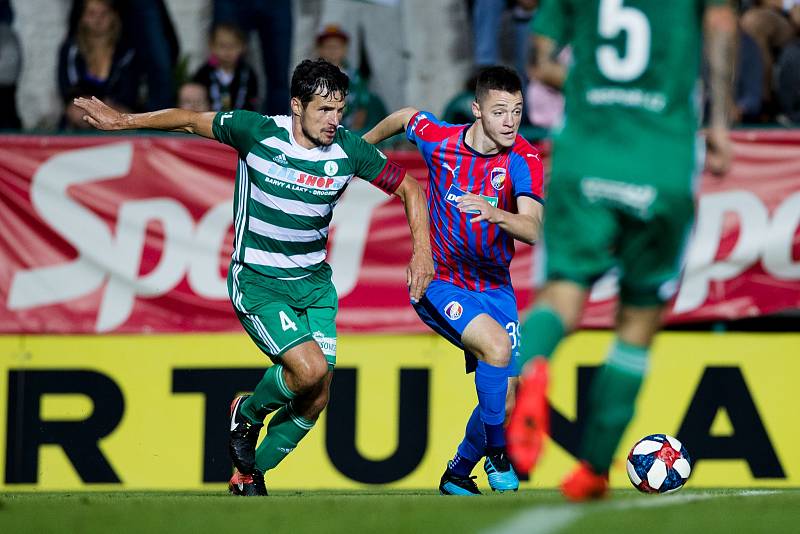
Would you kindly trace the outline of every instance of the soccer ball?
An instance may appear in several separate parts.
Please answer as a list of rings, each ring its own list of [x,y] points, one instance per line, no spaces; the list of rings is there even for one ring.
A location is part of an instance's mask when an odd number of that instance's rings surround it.
[[[661,434],[654,434],[645,437],[635,444],[628,455],[627,464],[627,471],[630,481],[639,491],[647,493],[669,493],[679,490],[685,483],[691,474],[691,461],[688,452],[681,442],[672,436]]]

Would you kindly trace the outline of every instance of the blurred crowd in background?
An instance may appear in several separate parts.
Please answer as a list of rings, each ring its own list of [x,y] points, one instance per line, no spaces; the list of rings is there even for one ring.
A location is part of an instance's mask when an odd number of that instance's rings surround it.
[[[271,115],[288,113],[289,92],[295,12],[304,0],[209,0],[212,18],[208,28],[197,29],[207,35],[207,56],[198,68],[189,68],[190,62],[180,48],[175,25],[165,0],[72,0],[66,35],[58,53],[57,69],[53,73],[64,110],[57,125],[60,130],[79,130],[86,126],[71,100],[77,96],[94,95],[120,110],[145,111],[177,106],[197,111],[254,110]],[[739,4],[740,19],[734,98],[731,113],[734,124],[800,126],[800,0],[742,0]],[[470,26],[464,30],[471,63],[462,85],[438,88],[449,100],[442,109],[431,109],[453,124],[472,121],[470,105],[474,97],[475,73],[483,66],[504,62],[516,68],[526,86],[526,111],[522,134],[532,138],[541,137],[562,118],[563,99],[559,91],[536,80],[530,24],[536,13],[538,0],[457,0],[463,2]],[[340,11],[348,20],[327,20],[308,35],[308,50],[338,66],[350,76],[351,86],[344,126],[364,133],[396,106],[421,104],[404,101],[391,91],[405,81],[389,54],[403,54],[386,25],[372,24],[367,3],[388,11],[376,15],[389,17],[402,0],[336,0],[341,4],[353,3],[352,12]],[[0,0],[0,129],[20,129],[17,92],[18,79],[26,54],[15,32],[13,1]],[[569,49],[558,50],[558,60],[567,64],[571,58]]]

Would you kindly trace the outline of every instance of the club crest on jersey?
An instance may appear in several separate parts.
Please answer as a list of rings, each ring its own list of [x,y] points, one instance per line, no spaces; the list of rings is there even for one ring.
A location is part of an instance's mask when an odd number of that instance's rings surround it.
[[[494,189],[498,191],[503,189],[505,183],[506,177],[506,169],[502,167],[496,167],[492,169],[490,174],[491,184]]]
[[[467,193],[456,186],[452,184],[445,195],[445,199],[450,205],[457,206],[458,199],[462,196],[466,195]],[[484,195],[479,195],[483,198],[493,207],[497,207],[498,203],[498,198]],[[477,212],[471,211],[470,211],[464,213],[475,213]]]
[[[338,164],[334,161],[327,161],[324,166],[324,171],[327,176],[333,176],[337,173],[338,169]]]
[[[451,301],[444,307],[444,311],[447,317],[452,320],[456,320],[460,318],[463,312],[463,308],[461,304],[457,301]]]

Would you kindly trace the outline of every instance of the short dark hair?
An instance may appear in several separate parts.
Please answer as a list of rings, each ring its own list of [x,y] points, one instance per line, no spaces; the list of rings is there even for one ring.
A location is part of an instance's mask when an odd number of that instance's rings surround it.
[[[213,25],[209,34],[210,40],[212,42],[216,39],[218,32],[224,31],[232,34],[241,44],[245,45],[247,41],[246,35],[242,28],[233,23],[225,22],[221,22]]]
[[[344,98],[348,94],[349,86],[349,77],[336,66],[322,59],[311,60],[305,59],[294,70],[291,81],[290,97],[299,99],[304,107],[312,100],[314,95],[318,94],[324,98],[338,91]]]
[[[506,92],[513,94],[518,92],[522,93],[522,86],[521,81],[517,73],[513,69],[503,66],[490,66],[481,70],[478,74],[475,92],[477,101],[480,102],[487,96],[490,90],[496,90]]]

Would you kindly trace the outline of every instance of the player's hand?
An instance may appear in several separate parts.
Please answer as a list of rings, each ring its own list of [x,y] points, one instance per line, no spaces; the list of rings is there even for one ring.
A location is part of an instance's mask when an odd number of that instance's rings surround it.
[[[713,128],[706,131],[706,145],[707,149],[705,162],[707,170],[713,174],[719,176],[726,174],[729,170],[732,162],[733,152],[732,144],[730,140],[728,130],[723,128]]]
[[[104,103],[99,99],[93,96],[91,99],[79,97],[74,99],[73,103],[79,108],[86,112],[82,119],[92,126],[101,130],[120,130],[126,128],[125,115],[115,110]]]
[[[477,215],[469,220],[472,223],[483,221],[487,221],[491,223],[499,223],[500,209],[493,207],[484,197],[470,193],[468,193],[458,198],[457,203],[457,207],[461,213],[474,213]]]
[[[414,252],[407,268],[407,283],[411,300],[414,303],[419,302],[423,295],[427,287],[433,278],[434,272],[432,256],[430,250],[424,253]]]

